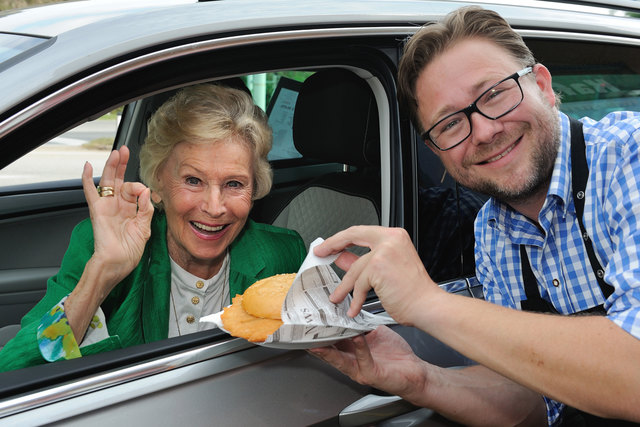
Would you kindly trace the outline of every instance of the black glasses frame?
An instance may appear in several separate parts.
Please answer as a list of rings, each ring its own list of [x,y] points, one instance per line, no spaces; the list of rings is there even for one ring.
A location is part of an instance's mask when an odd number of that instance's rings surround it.
[[[486,90],[479,96],[467,107],[452,113],[439,120],[433,126],[423,133],[421,135],[422,140],[426,142],[429,141],[440,151],[447,151],[458,146],[468,138],[472,132],[472,126],[471,115],[475,112],[490,120],[497,120],[512,111],[520,105],[524,98],[524,94],[519,81],[519,78],[533,71],[533,66],[528,66],[499,81]],[[511,79],[512,79],[516,82],[521,94],[521,98],[515,105],[505,112],[495,117],[489,116],[480,111],[477,106],[477,102],[497,86]],[[451,117],[460,113],[464,113],[469,123],[469,132],[462,140],[448,148],[441,148],[430,135],[430,132],[441,123]]]

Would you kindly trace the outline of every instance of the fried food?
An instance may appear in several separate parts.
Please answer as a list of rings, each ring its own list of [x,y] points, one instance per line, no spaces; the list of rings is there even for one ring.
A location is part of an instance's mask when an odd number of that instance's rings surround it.
[[[224,308],[221,318],[224,328],[233,336],[240,337],[252,342],[263,342],[283,324],[281,317],[281,310],[285,297],[295,278],[295,274],[279,274],[257,281],[252,285],[241,295],[237,295],[233,298],[231,306]]]
[[[243,307],[243,295],[238,295],[233,298],[231,306],[225,308],[221,316],[224,328],[233,336],[244,338],[251,342],[263,342],[283,324],[282,320],[260,318],[251,315],[246,312]]]
[[[262,318],[280,320],[281,318],[281,310],[285,297],[295,278],[295,273],[290,274],[279,274],[257,281],[244,292],[242,302],[242,306],[247,313],[253,316]]]

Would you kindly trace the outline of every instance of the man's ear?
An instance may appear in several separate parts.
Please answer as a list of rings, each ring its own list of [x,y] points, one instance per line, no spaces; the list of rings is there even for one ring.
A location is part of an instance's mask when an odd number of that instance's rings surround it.
[[[550,72],[544,65],[540,64],[535,64],[533,68],[537,84],[545,98],[549,103],[552,106],[556,105],[556,96],[553,90],[552,85],[552,77]]]

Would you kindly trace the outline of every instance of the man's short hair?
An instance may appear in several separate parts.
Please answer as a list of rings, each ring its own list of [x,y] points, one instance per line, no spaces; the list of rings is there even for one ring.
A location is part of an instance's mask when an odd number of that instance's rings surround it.
[[[440,22],[426,24],[413,35],[406,43],[403,55],[399,63],[398,82],[398,96],[401,108],[405,109],[413,123],[420,133],[425,131],[417,113],[418,105],[415,90],[416,82],[420,74],[433,59],[461,40],[472,38],[479,38],[487,40],[503,48],[517,61],[524,67],[535,64],[534,56],[523,40],[498,13],[476,6],[465,6],[450,13]]]

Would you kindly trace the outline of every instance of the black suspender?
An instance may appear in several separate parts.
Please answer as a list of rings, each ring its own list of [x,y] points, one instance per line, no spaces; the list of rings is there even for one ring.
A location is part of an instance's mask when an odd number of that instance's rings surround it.
[[[581,122],[570,118],[571,128],[571,165],[573,198],[579,225],[590,262],[599,286],[606,300],[613,292],[614,288],[603,280],[604,271],[596,257],[593,249],[592,242],[584,228],[583,222],[585,190],[588,177],[588,166],[586,160],[585,145]],[[520,250],[523,279],[525,288],[526,300],[521,301],[521,308],[526,311],[549,312],[557,312],[551,303],[541,297],[524,245],[520,245]],[[605,313],[601,305],[584,311]]]
[[[584,200],[588,173],[582,124],[578,120],[570,119],[571,125],[571,158],[572,190],[574,203],[579,224],[586,250],[594,273],[605,299],[610,296],[614,288],[603,280],[604,272],[594,253],[591,240],[586,232],[583,224]],[[552,304],[541,297],[524,245],[520,245],[521,265],[526,297],[521,303],[522,310],[528,311],[557,313]],[[600,418],[567,406],[563,412],[563,426],[595,427],[630,426],[639,425],[632,422]],[[582,314],[592,313],[597,314],[606,314],[602,304],[580,312]]]
[[[584,227],[583,223],[585,191],[588,177],[588,167],[586,159],[584,136],[582,129],[582,125],[578,120],[570,119],[571,125],[571,144],[572,176],[572,190],[576,214],[590,262],[601,290],[606,300],[613,292],[615,289],[604,281],[604,271],[596,257],[593,249],[592,242]]]
[[[532,270],[526,251],[525,245],[520,245],[520,250],[522,273],[525,290],[526,299],[521,301],[521,309],[527,311],[549,313],[557,313],[553,305],[548,301],[544,300],[541,296],[537,285],[537,281]]]

